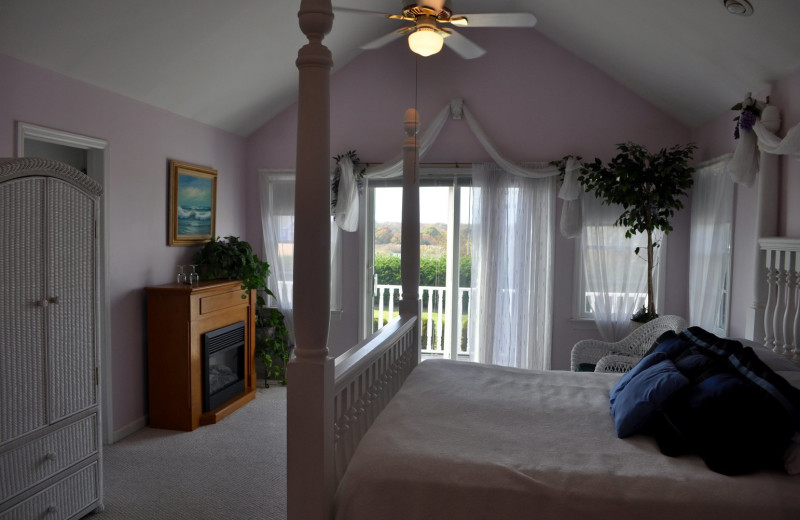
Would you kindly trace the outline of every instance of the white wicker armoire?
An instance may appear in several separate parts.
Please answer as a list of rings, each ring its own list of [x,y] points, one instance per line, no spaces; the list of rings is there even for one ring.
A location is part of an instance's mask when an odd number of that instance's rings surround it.
[[[51,520],[79,518],[102,507],[102,478],[98,334],[97,223],[100,186],[83,173],[60,162],[41,159],[0,159],[0,520],[35,519]]]

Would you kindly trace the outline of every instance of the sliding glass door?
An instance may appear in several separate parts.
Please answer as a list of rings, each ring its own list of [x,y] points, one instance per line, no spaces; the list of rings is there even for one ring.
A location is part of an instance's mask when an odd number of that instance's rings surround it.
[[[422,357],[468,358],[467,325],[469,306],[471,254],[471,190],[468,179],[450,176],[446,179],[438,177],[423,181],[420,191],[420,282],[419,293],[422,300]],[[368,198],[365,248],[367,275],[365,287],[365,331],[374,332],[398,314],[398,304],[401,294],[400,262],[402,189],[397,183],[371,181],[367,193]]]

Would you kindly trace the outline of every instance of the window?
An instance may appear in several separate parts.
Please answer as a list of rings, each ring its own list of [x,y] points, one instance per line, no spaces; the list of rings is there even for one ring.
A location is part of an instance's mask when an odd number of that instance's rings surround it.
[[[427,170],[420,189],[420,283],[419,292],[422,303],[422,352],[424,357],[467,358],[467,319],[469,307],[471,244],[471,189],[467,178],[437,169],[434,175]],[[364,284],[363,333],[368,335],[381,327],[398,314],[398,305],[401,295],[400,263],[402,201],[401,180],[371,180],[368,185],[364,252],[368,275]]]
[[[695,171],[692,195],[690,238],[690,267],[689,272],[690,294],[690,321],[718,335],[726,336],[728,328],[731,257],[731,242],[734,188],[726,168],[727,160],[718,160],[699,168]]]
[[[579,319],[619,323],[615,331],[607,330],[609,336],[617,336],[627,330],[627,323],[634,312],[647,304],[647,283],[646,234],[637,234],[629,238],[625,237],[626,228],[613,225],[623,210],[619,207],[605,205],[592,196],[584,196],[583,201],[583,216],[584,224],[582,234],[576,241],[576,265],[575,270],[576,286],[574,316]],[[653,277],[657,311],[661,309],[663,302],[662,294],[663,266],[661,259],[665,257],[666,242],[661,233],[656,233],[653,240],[659,244],[654,251],[655,259]],[[639,247],[639,254],[634,253]]]
[[[271,266],[271,275],[268,282],[270,289],[277,296],[279,308],[284,312],[292,307],[293,278],[295,178],[293,171],[261,171],[261,199],[262,223],[264,238],[264,258]],[[339,242],[339,230],[331,216],[331,289],[330,307],[332,311],[341,311],[341,248]]]
[[[628,293],[628,298],[635,302],[634,308],[637,309],[647,305],[646,271],[647,267],[646,258],[643,253],[646,247],[646,240],[636,240],[636,236],[625,240],[624,228],[607,226],[598,235],[608,238],[608,243],[599,243],[576,238],[576,277],[578,281],[575,301],[577,305],[574,314],[576,318],[593,320],[595,316],[594,310],[598,292],[587,290],[586,268],[583,260],[586,255],[599,250],[605,251],[618,259],[611,261],[617,264],[621,263],[623,258],[631,255],[636,247],[641,247],[639,259],[632,267],[631,277],[637,279],[644,279],[644,285],[643,290]],[[656,294],[656,301],[659,302],[660,286],[659,265],[655,265],[654,270],[654,290]],[[612,290],[616,294],[621,294],[623,282],[618,272],[615,278],[610,281]],[[661,245],[654,254],[658,255],[658,250],[664,247],[663,240]],[[591,250],[588,254],[585,250]],[[596,282],[594,286],[600,285]]]

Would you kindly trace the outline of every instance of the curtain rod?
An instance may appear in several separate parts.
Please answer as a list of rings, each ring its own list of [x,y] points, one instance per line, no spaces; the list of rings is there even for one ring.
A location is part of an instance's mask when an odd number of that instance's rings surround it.
[[[459,162],[422,162],[418,164],[421,167],[444,167],[459,168],[472,167],[473,163]],[[359,164],[366,166],[367,167],[380,165],[384,163],[363,162]]]

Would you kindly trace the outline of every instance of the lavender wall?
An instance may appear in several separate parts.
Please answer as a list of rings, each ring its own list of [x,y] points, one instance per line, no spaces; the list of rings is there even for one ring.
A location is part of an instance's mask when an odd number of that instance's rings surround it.
[[[111,323],[110,349],[113,368],[113,427],[116,432],[141,423],[147,411],[146,399],[145,300],[143,287],[171,282],[176,272],[175,264],[188,263],[196,248],[167,247],[168,159],[177,159],[218,169],[217,231],[219,235],[235,234],[244,236],[246,215],[241,201],[245,198],[245,143],[244,139],[0,54],[0,157],[14,157],[15,121],[26,122],[107,140],[110,144],[110,184],[107,188],[110,237],[109,252]]]
[[[800,237],[800,205],[797,200],[800,195],[800,160],[788,157],[781,157],[781,169],[782,175],[780,193],[779,232],[780,236],[795,237]],[[800,69],[780,81],[772,88],[771,103],[780,108],[782,119],[782,125],[778,135],[785,136],[787,131],[800,123]]]
[[[405,109],[418,104],[423,128],[451,98],[462,98],[503,154],[516,161],[547,161],[570,154],[607,159],[615,152],[614,144],[631,139],[655,149],[689,141],[690,131],[591,65],[558,47],[535,31],[482,29],[471,31],[469,36],[489,52],[484,57],[466,62],[446,49],[433,57],[416,60],[401,40],[378,51],[365,52],[333,75],[331,102],[331,154],[356,149],[364,162],[383,162],[397,155],[404,136],[401,123]],[[555,248],[555,285],[553,351],[553,368],[568,369],[570,348],[578,339],[597,336],[596,331],[571,323],[574,242],[557,237]],[[294,168],[295,107],[293,106],[255,133],[248,141],[248,174],[254,183],[257,168]],[[669,237],[667,276],[669,280],[665,308],[660,312],[686,315],[688,307],[684,282],[687,278],[688,211],[675,216],[675,230]],[[357,322],[356,239],[354,234],[346,238],[344,265],[351,268],[345,275],[345,310],[340,321],[331,323],[329,345],[333,353],[341,352],[356,341]],[[490,159],[463,121],[450,120],[424,161],[439,162],[482,162]],[[248,202],[248,235],[261,233],[256,195],[252,193]]]

